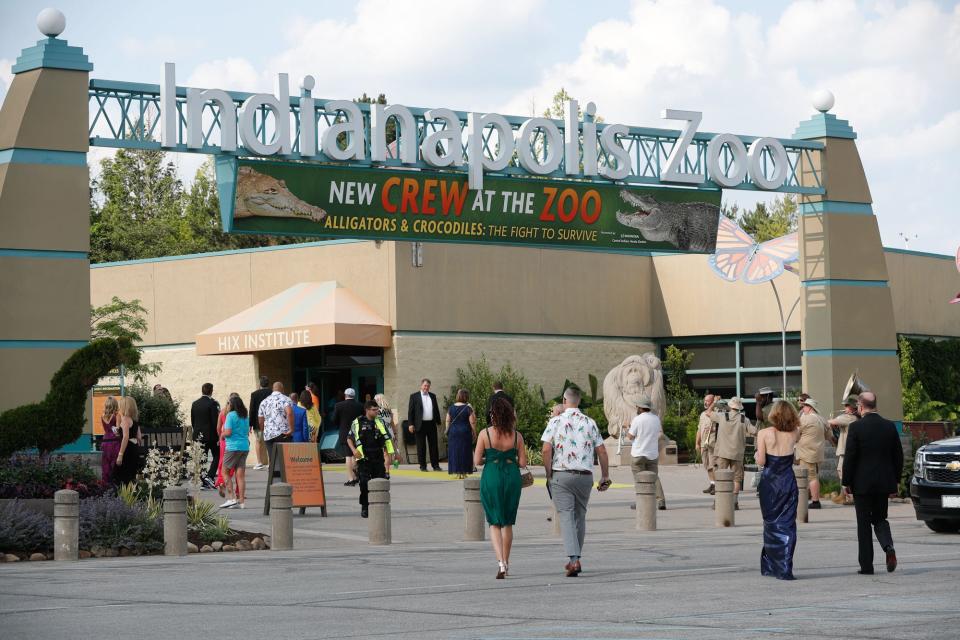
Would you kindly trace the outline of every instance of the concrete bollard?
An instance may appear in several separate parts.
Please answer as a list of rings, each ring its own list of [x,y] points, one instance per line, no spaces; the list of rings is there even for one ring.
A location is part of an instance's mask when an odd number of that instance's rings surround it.
[[[657,508],[655,494],[657,474],[650,471],[639,472],[639,481],[635,483],[636,499],[636,529],[640,531],[656,531],[656,512]]]
[[[729,527],[735,525],[734,507],[735,501],[735,497],[733,493],[733,485],[734,471],[729,469],[715,470],[715,526],[720,527]]]
[[[369,515],[368,522],[368,531],[369,543],[373,545],[388,545],[392,543],[391,513],[390,498],[390,481],[383,478],[376,478],[369,481],[368,506]]]
[[[270,485],[270,501],[272,532],[270,548],[275,551],[292,550],[293,546],[292,492],[292,485],[280,482]]]
[[[796,466],[794,471],[798,488],[797,521],[803,523],[808,523],[808,497],[809,499],[808,469]]]
[[[469,476],[464,479],[464,514],[465,518],[464,541],[483,541],[485,537],[485,517],[480,496],[480,477]]]
[[[72,490],[60,490],[55,492],[54,503],[54,560],[59,561],[75,561],[79,559],[79,494]]]
[[[188,554],[188,532],[186,511],[187,507],[187,489],[183,487],[168,487],[163,490],[163,517],[164,539],[164,554],[168,556],[183,556]]]

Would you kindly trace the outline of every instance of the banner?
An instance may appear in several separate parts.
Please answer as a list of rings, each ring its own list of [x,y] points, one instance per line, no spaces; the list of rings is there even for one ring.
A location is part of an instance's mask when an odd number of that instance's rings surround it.
[[[413,170],[357,169],[242,159],[234,163],[217,162],[218,182],[234,186],[232,206],[223,212],[226,231],[335,238],[358,238],[436,242],[474,242],[611,251],[714,252],[716,241],[721,193],[690,189],[650,188],[589,183],[551,179],[487,177],[482,190],[468,190],[466,175]]]

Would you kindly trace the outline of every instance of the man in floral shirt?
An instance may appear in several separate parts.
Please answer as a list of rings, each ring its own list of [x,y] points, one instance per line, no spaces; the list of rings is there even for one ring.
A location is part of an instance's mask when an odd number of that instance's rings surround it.
[[[285,395],[283,383],[278,381],[274,383],[272,393],[263,399],[258,409],[258,420],[268,451],[270,470],[274,471],[278,469],[275,460],[275,445],[284,442],[291,442],[294,424],[293,406],[289,397]]]
[[[563,413],[550,419],[541,439],[543,443],[542,454],[548,485],[557,513],[566,554],[570,558],[565,568],[567,577],[576,577],[581,571],[580,558],[585,536],[586,515],[587,507],[593,485],[593,465],[595,452],[599,460],[602,477],[597,489],[604,492],[610,485],[607,454],[603,440],[595,421],[578,410],[581,394],[576,388],[570,387],[564,391]]]

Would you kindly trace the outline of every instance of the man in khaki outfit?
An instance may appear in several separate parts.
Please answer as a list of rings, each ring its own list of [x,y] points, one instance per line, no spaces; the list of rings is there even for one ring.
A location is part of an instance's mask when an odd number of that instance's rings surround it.
[[[707,415],[713,404],[714,394],[707,394],[704,398],[704,410],[700,415],[695,445],[697,452],[701,454],[701,458],[709,479],[709,486],[702,492],[711,495],[715,495],[715,481],[714,470],[715,466],[714,449],[716,438],[715,422]]]
[[[757,431],[751,422],[743,415],[743,405],[740,397],[732,397],[728,403],[728,410],[720,413],[711,408],[707,413],[710,419],[717,423],[717,438],[714,452],[716,464],[715,468],[722,470],[729,469],[734,471],[734,499],[735,509],[739,510],[738,495],[743,483],[744,473],[744,456],[746,445],[746,434],[755,435]],[[714,398],[714,407],[719,398]]]
[[[819,469],[825,458],[825,442],[830,434],[827,421],[820,416],[817,410],[817,402],[812,398],[807,398],[801,402],[800,428],[800,437],[795,450],[795,465],[808,469],[810,501],[808,509],[821,509],[820,497]]]
[[[838,436],[834,442],[836,449],[836,454],[838,462],[837,473],[842,483],[842,472],[847,435],[849,426],[858,419],[857,408],[858,398],[855,396],[849,396],[844,403],[844,413],[828,421],[829,427],[836,427],[839,431]],[[852,495],[846,492],[846,487],[842,487],[842,493],[833,501],[839,504],[853,504]]]

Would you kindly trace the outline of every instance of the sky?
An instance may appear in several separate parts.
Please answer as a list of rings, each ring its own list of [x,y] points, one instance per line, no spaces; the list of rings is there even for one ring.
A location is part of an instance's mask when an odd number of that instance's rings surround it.
[[[163,62],[177,62],[177,84],[207,88],[272,92],[277,73],[289,72],[292,84],[308,73],[318,78],[314,96],[330,99],[385,93],[390,103],[529,116],[541,113],[561,86],[582,102],[593,100],[606,121],[638,126],[675,127],[659,118],[665,108],[703,111],[702,131],[790,138],[798,123],[812,116],[811,94],[824,87],[836,95],[834,114],[851,122],[871,189],[884,246],[953,255],[960,243],[960,1],[879,1],[611,0],[600,2],[528,0],[286,1],[271,3],[167,0],[158,6],[137,2],[0,0],[0,99],[5,95],[11,78],[9,69],[21,50],[41,38],[34,21],[41,8],[54,5],[66,14],[67,26],[61,37],[83,48],[94,64],[93,78],[160,83]],[[187,178],[204,158],[181,153],[174,158]],[[751,205],[757,194],[727,190],[724,201]],[[109,151],[97,149],[88,156],[94,165]]]

